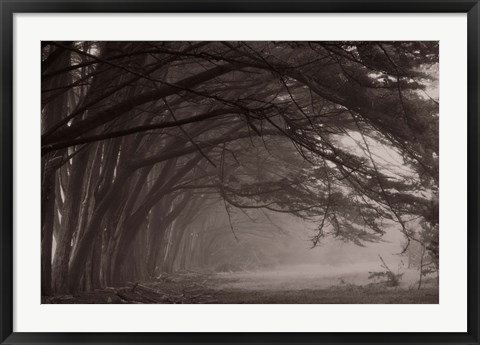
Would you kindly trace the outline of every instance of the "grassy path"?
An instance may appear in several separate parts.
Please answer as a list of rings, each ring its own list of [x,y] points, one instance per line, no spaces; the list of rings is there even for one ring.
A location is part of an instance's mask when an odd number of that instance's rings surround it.
[[[276,283],[270,288],[265,284],[252,285],[245,275],[227,274],[213,274],[187,272],[160,276],[156,281],[131,284],[127,287],[115,288],[110,288],[77,294],[73,296],[57,296],[42,299],[42,303],[71,303],[76,304],[99,303],[141,303],[216,304],[437,304],[439,300],[438,287],[428,286],[419,290],[415,288],[390,288],[380,284],[359,285],[347,284],[342,284],[326,287],[320,284],[316,286],[309,280],[304,285],[298,276],[294,282],[288,281],[283,284]]]

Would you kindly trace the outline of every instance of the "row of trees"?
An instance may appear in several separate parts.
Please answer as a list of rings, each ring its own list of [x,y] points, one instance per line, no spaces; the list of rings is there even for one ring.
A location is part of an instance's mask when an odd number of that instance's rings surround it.
[[[438,60],[438,44],[434,42],[118,42],[42,42],[42,294],[62,293],[151,279],[163,271],[208,265],[213,253],[221,252],[222,242],[228,237],[239,241],[250,236],[267,238],[281,229],[270,222],[273,212],[295,215],[318,225],[311,239],[314,247],[328,234],[360,244],[382,238],[384,222],[395,222],[409,242],[417,242],[438,259],[438,240],[436,236],[419,238],[418,218],[429,228],[438,228],[438,102],[427,95],[426,86],[434,82]],[[263,222],[259,232],[240,225],[234,218],[241,211],[254,222]],[[393,164],[380,151],[400,156],[400,164]]]

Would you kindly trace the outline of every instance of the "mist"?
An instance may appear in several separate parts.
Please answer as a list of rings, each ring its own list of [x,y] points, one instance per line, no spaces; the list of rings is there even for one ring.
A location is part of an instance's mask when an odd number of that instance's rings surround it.
[[[42,99],[40,112],[42,127],[41,294],[46,303],[438,303],[439,249],[439,166],[438,123],[439,43],[434,41],[199,41],[50,41],[42,43]]]

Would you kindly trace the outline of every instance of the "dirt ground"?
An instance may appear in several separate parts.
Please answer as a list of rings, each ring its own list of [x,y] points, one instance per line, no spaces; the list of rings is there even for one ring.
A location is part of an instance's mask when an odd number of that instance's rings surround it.
[[[426,284],[419,290],[415,284],[407,287],[387,287],[381,283],[372,283],[361,285],[348,283],[348,279],[342,279],[335,284],[327,287],[324,282],[316,284],[313,280],[303,281],[297,277],[287,281],[283,281],[284,277],[279,277],[259,279],[258,276],[245,274],[218,274],[191,272],[184,272],[174,274],[162,275],[152,282],[132,283],[125,287],[115,288],[108,288],[91,292],[83,292],[72,296],[68,295],[48,297],[42,298],[42,303],[61,304],[103,304],[122,303],[215,304],[437,304],[439,300],[438,288],[433,284]],[[256,283],[252,284],[253,279]]]

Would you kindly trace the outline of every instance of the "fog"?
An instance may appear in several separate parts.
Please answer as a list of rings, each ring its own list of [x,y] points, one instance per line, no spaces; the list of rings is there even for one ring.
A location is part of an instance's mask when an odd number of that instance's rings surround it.
[[[377,262],[363,262],[344,265],[343,266],[317,263],[307,264],[280,265],[272,269],[252,271],[223,273],[218,275],[222,280],[213,287],[219,289],[231,288],[236,289],[261,290],[291,290],[314,289],[325,289],[336,286],[359,285],[363,286],[372,283],[372,280],[368,279],[370,271],[378,271],[380,268]],[[399,288],[409,288],[414,287],[419,278],[419,274],[417,270],[401,267],[398,271],[404,274],[400,283]]]
[[[268,223],[242,222],[245,215],[235,214],[233,225],[238,240],[235,240],[228,226],[224,227],[225,234],[221,244],[225,251],[225,256],[216,256],[209,267],[198,267],[202,271],[215,272],[218,278],[211,287],[217,289],[280,290],[321,289],[335,286],[362,285],[372,284],[375,280],[369,279],[370,272],[384,271],[380,257],[384,260],[390,270],[397,274],[403,274],[398,288],[412,288],[419,279],[419,271],[415,268],[408,268],[408,257],[401,252],[405,249],[406,242],[398,224],[385,225],[385,235],[377,242],[365,242],[360,245],[331,237],[327,237],[313,248],[311,239],[316,224],[288,215],[271,214],[268,215]],[[230,264],[233,257],[236,264]],[[215,217],[221,217],[220,211]],[[265,233],[269,234],[267,239]],[[238,255],[239,250],[242,254]]]
[[[42,128],[41,293],[48,303],[62,303],[64,296],[71,303],[438,303],[439,241],[438,42],[430,41],[331,41],[228,41],[144,41],[50,41],[42,43],[42,91],[41,114]]]

